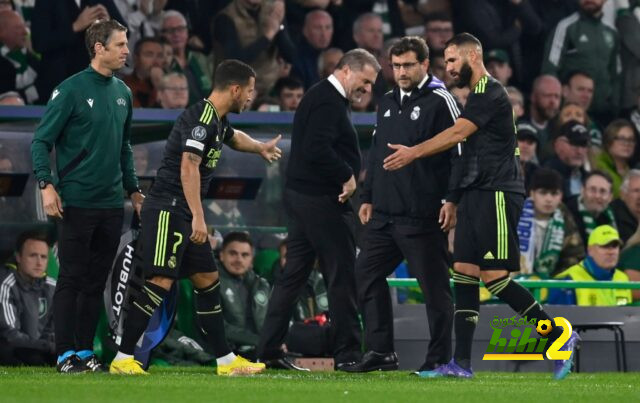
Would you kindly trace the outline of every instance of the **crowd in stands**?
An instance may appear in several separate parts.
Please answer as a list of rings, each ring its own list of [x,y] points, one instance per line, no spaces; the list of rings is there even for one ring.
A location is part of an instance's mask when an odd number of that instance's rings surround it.
[[[445,42],[459,32],[470,32],[482,40],[487,70],[506,87],[514,110],[521,161],[528,198],[519,224],[522,277],[588,280],[640,281],[640,65],[640,0],[382,0],[362,1],[330,0],[93,0],[17,0],[0,2],[0,105],[45,105],[56,85],[87,66],[89,60],[82,33],[97,18],[113,18],[128,27],[130,60],[120,76],[132,91],[135,108],[183,109],[210,93],[216,63],[231,57],[250,64],[258,73],[252,109],[260,112],[295,111],[307,88],[330,75],[344,52],[359,46],[376,55],[382,68],[371,94],[352,106],[353,111],[375,112],[376,99],[394,86],[387,50],[403,35],[421,35],[429,45],[430,73],[444,82],[463,106],[469,90],[451,86],[443,54]],[[52,359],[50,307],[54,280],[46,276],[42,237],[34,234],[20,237],[13,261],[0,275],[0,353],[3,361],[47,362]],[[286,246],[282,246],[273,273],[256,273],[252,268],[256,247],[245,233],[229,233],[224,239],[210,238],[218,244],[224,313],[228,336],[236,349],[249,356],[255,349],[273,279],[284,264]],[[640,290],[627,292],[599,289],[599,293],[563,292],[549,296],[549,302],[585,305],[620,305],[640,300]],[[321,274],[317,269],[296,309],[296,320],[313,318],[327,309]],[[228,225],[246,225],[235,205],[216,200],[210,207]],[[135,157],[138,175],[153,174],[150,166],[137,164],[149,158],[147,154]],[[0,172],[11,172],[11,159],[0,157]]]

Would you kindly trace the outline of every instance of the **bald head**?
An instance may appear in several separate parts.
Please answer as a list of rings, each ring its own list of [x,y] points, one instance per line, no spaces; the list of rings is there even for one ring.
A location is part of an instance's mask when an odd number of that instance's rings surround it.
[[[533,83],[531,97],[531,114],[540,123],[545,122],[555,117],[558,113],[560,107],[562,87],[560,81],[555,77],[551,75],[543,75],[536,78]]]
[[[315,10],[308,13],[305,17],[305,19],[302,32],[305,38],[314,49],[320,50],[328,48],[331,42],[333,34],[333,21],[331,15],[322,10]]]
[[[18,13],[12,10],[2,10],[0,13],[0,42],[11,50],[22,49],[25,45],[28,32],[24,21]]]

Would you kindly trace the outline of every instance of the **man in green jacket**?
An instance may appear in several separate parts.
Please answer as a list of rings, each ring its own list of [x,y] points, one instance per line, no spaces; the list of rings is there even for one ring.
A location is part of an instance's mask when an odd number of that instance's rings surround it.
[[[108,271],[117,251],[122,227],[124,190],[130,197],[138,214],[143,200],[135,173],[130,138],[132,107],[132,93],[123,82],[114,76],[114,72],[123,67],[128,54],[126,28],[114,20],[98,20],[90,26],[84,37],[91,59],[90,67],[61,82],[52,92],[43,117],[35,132],[31,148],[34,171],[40,187],[44,208],[48,216],[60,218],[59,254],[61,267],[54,297],[54,320],[58,371],[64,373],[100,371],[103,367],[93,352],[93,342],[102,302],[102,296]],[[49,153],[55,147],[56,153],[56,184],[51,172]]]
[[[602,22],[602,8],[605,0],[580,0],[580,10],[561,20],[557,25],[547,41],[542,68],[542,74],[554,74],[561,79],[565,79],[574,71],[583,71],[587,73],[593,78],[595,85],[593,100],[589,113],[601,125],[605,125],[614,115],[619,104],[620,79],[621,69],[619,54],[619,39],[616,30]]]
[[[255,350],[259,340],[259,335],[265,319],[270,287],[268,282],[254,272],[252,267],[253,255],[253,243],[248,234],[244,232],[231,232],[224,237],[220,258],[222,265],[220,272],[220,292],[227,339],[234,351],[250,359],[255,359]]]

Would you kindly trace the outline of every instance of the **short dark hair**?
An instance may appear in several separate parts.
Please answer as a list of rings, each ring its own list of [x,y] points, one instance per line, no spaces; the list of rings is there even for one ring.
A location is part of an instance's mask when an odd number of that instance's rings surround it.
[[[290,89],[296,89],[304,87],[302,82],[298,79],[294,77],[282,77],[275,82],[274,88],[274,92],[278,97],[284,88]]]
[[[122,25],[117,21],[113,19],[107,20],[102,19],[96,21],[89,26],[85,33],[85,44],[91,60],[95,57],[95,44],[100,43],[106,46],[114,30],[117,31],[127,32],[127,28]]]
[[[235,85],[246,86],[249,82],[251,77],[256,78],[256,73],[252,67],[245,63],[235,59],[229,59],[220,63],[217,67],[214,74],[214,89],[219,90],[223,90],[227,88],[231,85]]]
[[[445,49],[451,46],[455,46],[474,45],[480,47],[482,50],[482,45],[480,41],[476,37],[469,33],[465,32],[456,35],[445,43]]]
[[[585,174],[582,180],[582,186],[586,186],[587,181],[592,177],[597,176],[599,176],[603,178],[608,182],[610,186],[613,186],[613,182],[612,178],[607,172],[600,170],[593,170]]]
[[[452,22],[452,18],[447,14],[442,12],[433,12],[435,13],[430,13],[424,16],[425,19],[424,24],[425,26],[431,22],[436,21],[441,21]]]
[[[539,168],[533,174],[529,188],[532,191],[540,189],[554,191],[563,189],[563,179],[561,175],[556,171],[552,169],[548,168]]]
[[[230,243],[235,242],[248,243],[253,249],[253,243],[248,233],[246,232],[230,232],[224,237],[222,245],[222,250],[224,250]]]
[[[429,49],[424,39],[416,36],[406,36],[402,38],[389,49],[389,59],[392,56],[399,56],[408,52],[414,52],[419,63],[421,63],[425,60],[429,58]]]
[[[148,43],[154,43],[163,46],[163,42],[160,38],[154,37],[144,37],[146,38],[142,38],[137,41],[134,47],[134,54],[135,56],[139,56],[141,50],[144,45]]]
[[[365,50],[360,48],[350,50],[345,53],[336,66],[336,71],[342,68],[347,64],[351,70],[362,71],[365,65],[369,65],[373,67],[376,72],[379,72],[381,68],[376,58],[372,54]]]
[[[580,70],[572,70],[565,74],[562,81],[563,86],[564,85],[569,85],[570,81],[576,76],[581,75],[586,77],[593,81],[594,81],[593,77],[588,73],[586,71]]]
[[[35,230],[30,230],[20,233],[16,241],[15,247],[15,251],[17,254],[21,254],[24,246],[27,240],[35,240],[45,242],[49,246],[49,241],[47,235],[41,231]]]

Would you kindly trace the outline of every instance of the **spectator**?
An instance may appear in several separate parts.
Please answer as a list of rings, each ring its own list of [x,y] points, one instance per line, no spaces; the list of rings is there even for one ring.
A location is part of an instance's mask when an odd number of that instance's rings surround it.
[[[8,266],[0,272],[0,304],[3,308],[0,313],[0,364],[5,365],[53,365],[56,360],[53,329],[53,295],[56,282],[51,278],[46,276],[46,270],[49,250],[46,238],[42,235],[34,232],[25,232],[18,237],[15,254],[17,264],[14,270]]]
[[[493,49],[488,52],[485,57],[485,64],[487,71],[505,87],[508,85],[513,73],[510,63],[509,57],[507,52],[501,49]]]
[[[640,96],[638,96],[636,108],[631,111],[629,115],[629,119],[633,124],[637,133],[640,133]]]
[[[163,36],[171,45],[173,52],[173,60],[169,70],[181,73],[187,78],[189,93],[189,100],[188,105],[192,104],[206,97],[212,89],[212,59],[197,51],[187,48],[188,34],[188,29],[187,22],[182,14],[174,10],[169,10],[164,12],[161,31]]]
[[[439,51],[434,53],[430,53],[429,73],[436,77],[445,83],[446,86],[452,85],[452,79],[450,75],[446,71],[446,64],[444,60],[444,53]]]
[[[318,60],[318,68],[319,78],[322,79],[326,78],[333,73],[339,61],[345,53],[341,49],[337,48],[328,48],[320,53]]]
[[[563,82],[562,91],[563,102],[569,102],[577,104],[586,111],[588,110],[592,102],[594,93],[594,81],[588,73],[581,71],[574,71],[568,73]]]
[[[23,106],[26,104],[20,95],[20,94],[14,91],[9,91],[4,93],[0,94],[0,105],[17,106]]]
[[[185,109],[189,102],[189,88],[185,74],[174,72],[164,75],[161,81],[158,93],[157,94],[159,106],[164,109]]]
[[[378,99],[381,97],[395,86],[395,81],[389,53],[389,51],[393,45],[400,41],[400,38],[390,38],[384,42],[383,50],[377,58],[378,62],[381,66],[381,70],[377,77],[372,90],[374,99]]]
[[[556,78],[549,75],[543,75],[535,78],[532,88],[532,92],[530,98],[530,105],[528,117],[529,122],[538,129],[540,143],[539,146],[539,152],[548,143],[551,138],[552,134],[549,126],[549,122],[556,117],[559,111],[561,99],[561,82]]]
[[[640,230],[637,229],[635,233],[628,239],[624,248],[621,253],[620,260],[618,267],[626,273],[630,281],[640,281]],[[632,290],[633,301],[640,301],[640,289]]]
[[[628,282],[629,278],[623,271],[616,268],[619,259],[621,247],[623,243],[616,229],[607,225],[596,227],[589,237],[587,251],[587,256],[583,261],[556,275],[555,278],[576,281],[617,281]],[[548,303],[553,304],[568,304],[582,306],[618,306],[632,303],[632,294],[630,289],[589,289],[579,288],[561,290],[555,289],[551,291]]]
[[[574,121],[570,121],[562,126],[559,131],[557,136],[553,140],[554,156],[545,162],[544,166],[554,169],[561,174],[564,180],[563,194],[565,202],[571,197],[580,194],[583,180],[586,176],[585,162],[589,143],[589,136],[586,128],[581,124]]]
[[[542,31],[542,22],[530,4],[536,1],[522,0],[496,1],[492,0],[453,0],[454,22],[457,31],[464,31],[471,32],[478,37],[485,49],[504,49],[511,55],[511,65],[514,70],[516,84],[521,84],[523,76],[523,50],[520,45],[520,39],[523,32],[533,36]]]
[[[256,354],[255,350],[258,343],[260,334],[265,318],[270,288],[269,283],[253,271],[252,264],[254,254],[253,243],[248,234],[243,232],[231,232],[225,236],[220,253],[220,260],[222,264],[220,272],[220,292],[227,339],[234,352],[254,361]]]
[[[39,79],[36,84],[41,103],[46,101],[55,87],[68,77],[86,68],[90,61],[84,42],[84,31],[98,19],[115,19],[126,27],[126,23],[115,6],[112,0],[88,0],[80,2],[74,1],[44,0],[38,0],[35,5],[31,22],[32,37],[34,50],[41,55],[41,66],[47,66],[39,71]]]
[[[303,37],[297,48],[297,54],[293,64],[292,74],[302,80],[306,89],[308,89],[319,80],[319,76],[317,67],[320,53],[329,47],[331,43],[333,35],[333,20],[330,14],[322,10],[315,10],[308,13],[305,17],[304,23],[302,31]]]
[[[527,122],[521,121],[516,125],[518,147],[520,154],[520,163],[524,178],[525,186],[525,191],[529,192],[532,176],[538,168],[539,164],[538,158],[536,153],[538,145],[538,138],[537,129]]]
[[[518,234],[520,239],[521,263],[521,273],[527,275],[535,275],[545,279],[577,263],[584,258],[584,246],[577,227],[569,211],[562,204],[562,196],[563,178],[553,169],[541,168],[536,171],[532,178],[529,193],[529,197],[525,202],[518,226]]]
[[[280,111],[295,111],[297,108],[301,100],[304,93],[304,88],[302,83],[298,79],[285,77],[278,80],[275,85],[274,91],[279,100]]]
[[[543,74],[552,74],[558,77],[566,77],[568,73],[577,70],[584,70],[595,82],[593,101],[589,112],[599,125],[606,125],[615,114],[619,101],[618,97],[620,80],[619,59],[619,40],[615,29],[606,25],[601,21],[602,15],[602,6],[606,0],[579,0],[580,11],[565,18],[559,22],[548,39],[546,46],[542,69]]]
[[[268,95],[278,78],[278,56],[282,56],[287,62],[292,62],[295,54],[295,47],[284,24],[285,12],[285,5],[283,0],[273,0],[268,2],[259,0],[233,0],[229,5],[219,12],[214,21],[214,38],[221,57],[227,58],[238,59],[252,66],[257,74],[256,90],[259,95]],[[318,61],[314,61],[314,70]]]
[[[279,100],[275,98],[268,96],[263,96],[258,98],[254,101],[252,106],[253,110],[260,112],[279,112],[280,110]]]
[[[38,102],[39,96],[35,84],[38,75],[37,71],[40,67],[38,58],[31,50],[27,48],[28,36],[28,31],[24,21],[20,15],[14,11],[2,11],[0,14],[0,45],[1,43],[0,53],[3,57],[12,63],[16,71],[15,81],[15,88],[26,99],[27,103],[32,104]]]
[[[522,118],[525,112],[524,105],[524,97],[521,91],[517,88],[513,86],[508,86],[505,88],[508,93],[509,99],[513,108],[516,120]],[[537,134],[537,128],[536,131]]]
[[[580,71],[569,72],[563,83],[563,104],[570,103],[575,103],[583,109],[586,119],[584,124],[589,129],[591,137],[591,146],[602,147],[602,132],[598,126],[587,114],[593,99],[594,83],[593,79],[587,73]]]
[[[379,56],[383,47],[383,22],[381,17],[377,14],[371,12],[362,14],[354,21],[353,28],[353,38],[357,46],[357,47],[365,49],[375,56]]]
[[[602,225],[609,225],[616,227],[615,217],[610,204],[612,200],[612,182],[611,178],[607,173],[600,171],[592,171],[585,176],[584,182],[579,196],[573,197],[567,201],[567,206],[571,212],[580,232],[580,235],[583,240],[587,240],[596,227]]]
[[[170,43],[164,38],[162,38],[163,48],[163,60],[162,67],[165,73],[170,71],[171,65],[173,61],[173,49]]]
[[[123,77],[123,81],[128,85],[132,92],[133,98],[133,106],[147,108],[152,107],[157,101],[157,91],[152,78],[152,74],[162,76],[162,66],[164,54],[163,50],[163,46],[160,40],[155,38],[143,38],[136,43],[134,50],[134,69],[131,74]]]
[[[582,124],[586,127],[588,124],[588,118],[585,109],[580,106],[576,103],[570,102],[564,102],[558,114],[554,123],[553,128],[560,128],[564,124],[570,121],[576,121]]]
[[[443,52],[447,41],[453,37],[454,33],[453,24],[451,19],[446,13],[434,13],[425,16],[424,31],[424,38],[429,48],[430,53]]]
[[[611,204],[614,214],[618,230],[623,241],[626,242],[636,230],[640,216],[640,170],[636,169],[631,169],[624,178],[620,190],[620,199],[615,199]]]
[[[624,119],[616,119],[607,126],[604,133],[604,150],[596,157],[595,166],[599,169],[609,174],[613,182],[613,197],[617,199],[620,195],[620,187],[623,179],[630,169],[630,162],[635,152],[637,140],[632,123]]]
[[[630,6],[629,9],[619,12],[616,20],[616,24],[620,37],[620,53],[622,65],[622,82],[621,107],[625,112],[635,107],[637,101],[640,97],[640,41],[637,39],[640,38],[640,3],[636,0],[629,2]]]
[[[146,176],[150,175],[149,168],[149,151],[146,144],[138,144],[132,147],[133,152],[134,166],[136,173],[138,177]]]

